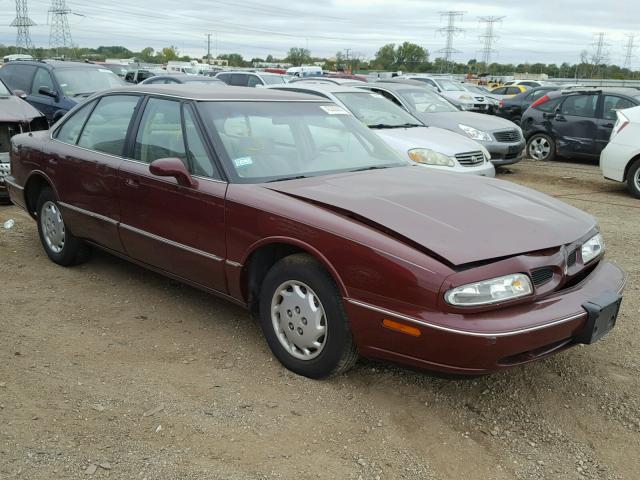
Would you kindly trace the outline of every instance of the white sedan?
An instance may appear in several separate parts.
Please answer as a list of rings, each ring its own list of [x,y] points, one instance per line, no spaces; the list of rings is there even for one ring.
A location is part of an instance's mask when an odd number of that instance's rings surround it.
[[[617,120],[613,129],[609,143],[602,152],[600,158],[600,167],[605,178],[620,182],[625,182],[631,195],[640,199],[640,106],[628,109],[617,111]]]

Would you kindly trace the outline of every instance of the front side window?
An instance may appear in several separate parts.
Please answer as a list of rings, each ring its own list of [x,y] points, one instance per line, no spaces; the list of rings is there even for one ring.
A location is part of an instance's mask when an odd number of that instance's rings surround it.
[[[383,96],[376,93],[335,93],[335,95],[355,116],[371,128],[390,128],[402,126],[422,126],[417,120],[403,109],[386,100]]]
[[[139,96],[129,95],[109,95],[101,98],[98,104],[91,114],[81,134],[78,145],[82,147],[117,156],[122,156],[127,132],[136,107],[139,100]]]
[[[414,110],[421,113],[455,112],[459,111],[453,105],[443,98],[435,93],[425,89],[416,89],[414,90],[404,90],[400,91],[400,94],[405,101],[410,106],[410,110]]]
[[[490,92],[497,95],[502,95],[506,94],[508,88],[502,87],[491,90],[493,91]]]
[[[253,75],[249,75],[248,77],[248,81],[247,86],[250,87],[255,87],[259,85],[263,85],[263,83],[258,77]]]
[[[610,95],[604,95],[603,108],[603,118],[606,120],[617,120],[617,115],[615,111],[633,107],[637,105],[630,100],[622,97]]]
[[[55,70],[54,73],[62,90],[64,95],[71,97],[79,95],[84,95],[117,87],[123,86],[122,80],[109,69],[99,68],[82,67],[80,68],[63,68]]]
[[[44,87],[48,89],[53,92],[55,88],[49,72],[43,68],[38,68],[35,74],[32,86],[32,90],[31,93],[34,94],[39,95],[39,90]]]
[[[597,101],[598,101],[598,95],[574,95],[567,97],[560,109],[560,114],[565,115],[584,117],[592,118],[595,117]]]
[[[247,86],[247,75],[243,74],[232,74],[230,82],[230,85],[235,86]]]
[[[314,176],[368,168],[384,168],[408,164],[350,113],[333,104],[313,102],[199,102],[198,108],[210,134],[232,178],[236,181],[244,183],[257,183],[301,176]]]
[[[440,85],[440,88],[444,91],[464,91],[463,87],[459,84],[449,80],[441,80],[439,81]]]
[[[91,111],[96,103],[96,101],[94,101],[84,105],[79,109],[72,113],[68,119],[64,123],[56,132],[55,137],[59,141],[70,144],[75,145],[78,140],[78,137]]]
[[[133,158],[146,163],[150,163],[157,159],[170,157],[179,158],[186,164],[186,153],[181,122],[180,105],[178,101],[150,98],[146,105],[136,138]]]

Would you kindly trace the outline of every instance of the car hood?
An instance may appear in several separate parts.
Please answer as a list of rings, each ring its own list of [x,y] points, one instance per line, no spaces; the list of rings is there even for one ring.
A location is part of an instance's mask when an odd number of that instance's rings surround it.
[[[465,112],[459,111],[457,112],[449,112],[427,113],[414,112],[414,116],[416,116],[427,125],[431,126],[435,126],[455,131],[459,131],[458,124],[463,124],[486,132],[508,129],[517,129],[517,126],[512,122],[500,117],[472,112]]]
[[[40,112],[28,103],[20,98],[11,95],[9,96],[0,96],[0,122],[29,122],[31,119],[42,116]]]
[[[428,148],[449,156],[455,156],[456,154],[473,151],[480,151],[481,147],[478,143],[461,134],[458,134],[451,131],[436,127],[415,127],[411,128],[383,129],[375,129],[374,132],[393,148],[405,156],[408,150],[415,148]]]
[[[455,266],[504,257],[555,247],[573,242],[585,235],[597,225],[590,215],[541,193],[504,181],[474,176],[459,175],[409,166],[362,172],[316,177],[265,184],[265,188],[293,197],[348,216],[383,232],[392,232],[401,239],[409,240],[408,244],[417,244]]]

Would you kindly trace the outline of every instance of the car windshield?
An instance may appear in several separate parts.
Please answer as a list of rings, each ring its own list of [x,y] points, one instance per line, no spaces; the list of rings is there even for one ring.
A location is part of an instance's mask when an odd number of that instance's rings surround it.
[[[209,78],[201,76],[196,76],[194,77],[182,78],[182,83],[205,84],[226,85],[225,83],[218,79],[213,78]]]
[[[376,93],[360,92],[345,92],[334,94],[355,116],[371,128],[388,128],[418,126],[422,126],[422,124],[404,110],[383,97],[382,95]]]
[[[464,85],[465,89],[473,93],[484,94],[489,93],[489,92],[481,87],[470,85]]]
[[[426,89],[417,89],[413,90],[403,90],[398,92],[405,102],[408,103],[411,109],[421,113],[457,112],[459,110],[449,102],[442,97]]]
[[[92,93],[108,89],[125,85],[125,83],[116,75],[112,71],[105,68],[91,68],[86,67],[82,68],[66,68],[54,70],[56,76],[65,96],[72,96]]]
[[[286,82],[285,78],[283,76],[279,75],[264,75],[260,77],[264,82],[264,83],[268,85],[272,85],[285,84]]]
[[[222,157],[233,180],[240,183],[258,183],[352,171],[408,165],[408,160],[403,159],[345,109],[334,104],[317,102],[264,102],[199,102],[199,109],[217,149],[225,153]]]
[[[463,91],[464,89],[462,85],[463,84],[458,83],[448,80],[439,80],[438,82],[440,86],[440,88],[444,91]]]

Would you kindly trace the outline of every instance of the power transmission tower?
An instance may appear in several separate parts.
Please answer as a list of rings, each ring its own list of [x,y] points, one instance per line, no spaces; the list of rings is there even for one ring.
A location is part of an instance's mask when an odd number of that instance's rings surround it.
[[[30,26],[34,26],[37,24],[29,18],[28,14],[27,1],[25,0],[16,0],[16,17],[9,26],[17,27],[17,33],[16,46],[19,51],[24,50],[28,51],[34,47],[30,37],[29,28]]]
[[[208,33],[207,36],[207,63],[210,64],[211,58],[211,33]]]
[[[489,68],[492,53],[497,52],[493,47],[494,41],[498,38],[495,32],[495,24],[500,22],[506,17],[502,16],[486,16],[482,17],[479,17],[479,21],[485,24],[485,30],[483,34],[478,37],[483,42],[483,47],[481,51],[481,62],[485,65],[485,69]]]
[[[634,56],[635,42],[636,34],[627,34],[626,37],[628,38],[626,46],[626,51],[624,64],[624,68],[631,70],[632,61]]]
[[[439,50],[436,52],[444,54],[444,62],[443,69],[447,68],[451,61],[451,58],[454,53],[461,53],[453,47],[453,40],[455,36],[463,32],[464,30],[455,26],[457,20],[461,20],[465,12],[461,11],[447,11],[445,12],[440,12],[441,16],[447,19],[447,26],[440,29],[438,31],[441,35],[446,36],[446,44],[445,48]]]
[[[606,41],[606,32],[598,32],[594,34],[595,39],[593,45],[595,49],[593,56],[591,60],[593,67],[592,77],[600,72],[600,66],[607,61],[608,57],[608,53],[606,49],[609,45]]]
[[[68,21],[68,15],[73,12],[66,6],[66,0],[52,0],[50,9],[48,11],[50,17],[51,25],[49,43],[49,47],[52,49],[56,49],[57,55],[59,55],[60,48],[72,48],[72,41],[70,29]]]

